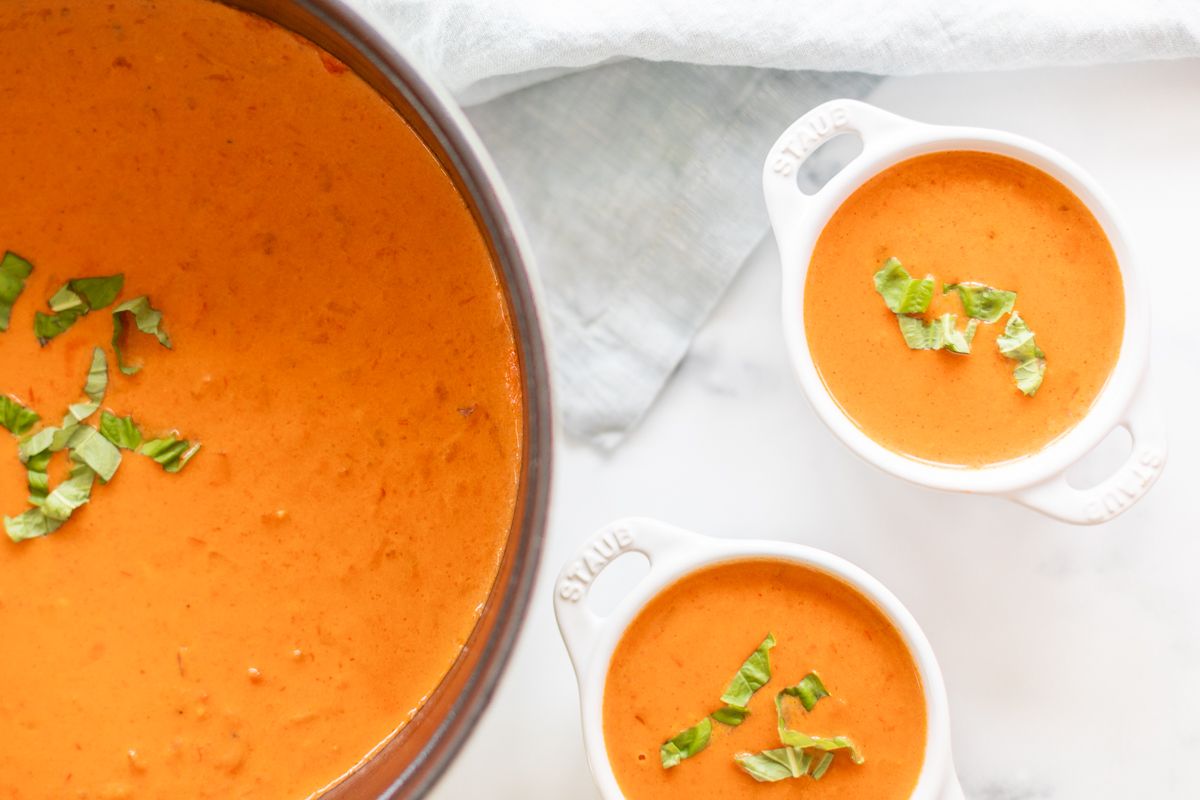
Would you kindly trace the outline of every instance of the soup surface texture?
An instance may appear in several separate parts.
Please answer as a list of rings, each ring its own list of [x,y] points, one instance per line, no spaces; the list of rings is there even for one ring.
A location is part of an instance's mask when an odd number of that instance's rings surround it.
[[[868,436],[890,449],[925,461],[980,467],[1033,453],[1075,425],[1088,411],[1117,361],[1124,330],[1124,300],[1121,273],[1104,231],[1084,204],[1068,188],[1036,168],[1006,157],[968,150],[919,156],[889,168],[860,187],[837,210],[818,239],[805,283],[804,320],[810,351],[824,383],[840,407]],[[1022,395],[1013,383],[1014,362],[1000,356],[995,343],[1007,320],[979,326],[970,356],[908,349],[893,315],[873,288],[873,273],[894,255],[916,279],[932,273],[936,289],[927,317],[957,313],[961,329],[966,321],[956,293],[942,294],[942,283],[971,281],[1017,292],[1016,308],[1047,355],[1044,382],[1033,398]]]
[[[621,789],[630,800],[648,800],[799,796],[826,800],[886,800],[910,797],[925,759],[926,717],[923,687],[913,660],[897,631],[877,607],[849,585],[823,573],[790,562],[757,559],[724,563],[692,573],[654,597],[626,629],[611,659],[603,700],[603,725],[608,756]],[[817,671],[830,694],[808,714],[789,718],[790,727],[815,736],[849,735],[867,759],[855,766],[843,752],[818,782],[808,777],[760,784],[734,764],[734,754],[780,748],[773,697],[785,687],[798,683],[809,671]],[[770,652],[771,679],[749,700],[750,715],[735,728],[714,722],[709,748],[666,770],[660,765],[659,746],[717,709],[728,682],[769,632],[778,643]]]
[[[447,175],[401,118],[360,79],[307,42],[262,20],[202,0],[8,0],[0,5],[0,93],[6,113],[0,132],[0,251],[12,249],[36,265],[0,343],[0,387],[53,423],[80,394],[93,346],[108,346],[113,326],[110,310],[93,312],[42,348],[33,335],[34,312],[70,277],[125,273],[125,298],[148,293],[174,342],[172,351],[135,332],[127,348],[144,369],[125,377],[110,363],[106,409],[133,417],[148,432],[176,429],[204,446],[180,474],[128,451],[117,475],[54,534],[16,544],[0,535],[0,798],[303,798],[340,778],[412,717],[457,657],[491,589],[512,518],[520,457],[521,397],[512,329],[485,242]],[[26,507],[25,475],[12,438],[0,464],[0,510],[13,516]]]

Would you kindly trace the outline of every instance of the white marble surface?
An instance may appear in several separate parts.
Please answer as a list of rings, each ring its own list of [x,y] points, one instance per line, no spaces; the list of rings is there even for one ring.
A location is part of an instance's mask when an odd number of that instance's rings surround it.
[[[1193,766],[1200,741],[1200,461],[1200,331],[1193,273],[1200,265],[1200,61],[1081,69],[899,79],[886,82],[872,99],[885,108],[929,121],[998,127],[1035,137],[1071,155],[1098,178],[1124,212],[1153,296],[1156,376],[1169,422],[1170,458],[1164,477],[1143,502],[1115,522],[1093,529],[1068,527],[1001,500],[947,495],[910,486],[874,470],[844,449],[816,420],[788,370],[778,316],[778,263],[772,242],[760,246],[655,408],[624,446],[609,456],[560,440],[554,506],[540,583],[517,650],[491,707],[458,761],[434,793],[435,799],[595,798],[582,748],[574,679],[551,612],[551,578],[589,533],[614,517],[643,513],[718,536],[783,538],[827,548],[872,571],[908,605],[933,642],[948,682],[957,765],[968,797],[977,800],[1200,798],[1200,771]]]

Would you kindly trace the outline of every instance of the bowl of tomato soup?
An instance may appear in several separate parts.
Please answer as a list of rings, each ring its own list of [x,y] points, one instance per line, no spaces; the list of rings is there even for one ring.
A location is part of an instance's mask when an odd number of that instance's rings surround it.
[[[1064,521],[1085,524],[1107,521],[1135,504],[1158,479],[1166,460],[1165,428],[1148,375],[1149,309],[1134,252],[1108,199],[1090,176],[1066,157],[1036,142],[1006,132],[918,123],[857,101],[835,100],[815,108],[790,126],[770,150],[763,169],[764,192],[783,267],[782,301],[785,336],[800,383],[821,420],[851,449],[869,462],[904,479],[937,489],[1003,495]],[[1063,474],[1118,426],[1127,429],[1134,444],[1122,464],[1097,486],[1076,489]],[[803,163],[823,144],[845,134],[859,137],[863,150],[819,189],[805,192],[796,180]]]
[[[0,199],[0,435],[10,448],[0,462],[0,628],[5,631],[0,681],[13,688],[0,697],[0,794],[5,797],[208,798],[407,798],[424,794],[456,755],[502,673],[529,600],[543,535],[551,451],[548,383],[532,274],[522,236],[486,154],[454,102],[403,56],[370,20],[337,0],[154,0],[14,0],[0,5],[0,91],[13,119],[0,132],[5,191]]]
[[[940,670],[926,637],[898,599],[866,572],[830,553],[786,542],[710,538],[647,518],[620,519],[597,532],[562,570],[554,586],[556,618],[579,683],[584,744],[593,776],[605,800],[655,800],[777,796],[779,791],[800,791],[812,798],[919,798],[960,800],[963,796],[952,764],[946,694]],[[604,569],[630,552],[647,558],[650,571],[603,616],[591,608],[589,594]]]

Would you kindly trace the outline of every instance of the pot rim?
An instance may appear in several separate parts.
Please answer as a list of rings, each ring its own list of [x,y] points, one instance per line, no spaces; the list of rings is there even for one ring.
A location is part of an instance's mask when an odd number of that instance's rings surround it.
[[[929,641],[913,616],[895,595],[865,570],[830,552],[791,542],[757,539],[725,539],[706,536],[649,518],[626,518],[612,522],[595,533],[563,567],[553,588],[557,623],[577,677],[585,749],[592,776],[605,800],[624,799],[607,756],[603,727],[603,696],[610,660],[623,634],[648,602],[682,578],[711,565],[753,559],[781,560],[813,568],[848,584],[880,609],[901,635],[918,670],[924,690],[927,724],[924,761],[918,782],[911,796],[915,800],[961,800],[962,796],[952,762],[949,708],[943,676]],[[641,553],[650,561],[650,572],[633,587],[610,613],[601,617],[589,608],[587,596],[595,580],[607,566],[629,552]]]
[[[812,109],[789,127],[770,150],[763,172],[765,196],[783,267],[782,309],[784,333],[793,366],[806,396],[823,423],[855,453],[878,468],[917,484],[941,490],[1005,495],[1066,521],[1082,523],[1106,521],[1128,508],[1147,491],[1160,474],[1166,455],[1165,430],[1147,381],[1150,335],[1150,315],[1147,295],[1134,253],[1111,201],[1091,176],[1067,157],[1035,141],[1011,133],[983,128],[931,125],[910,120],[855,100],[835,100]],[[889,167],[915,156],[944,151],[980,151],[1011,157],[1039,169],[1065,185],[1090,209],[1110,241],[1122,276],[1125,301],[1124,333],[1117,362],[1084,418],[1041,449],[1016,459],[980,467],[962,467],[918,460],[895,452],[874,441],[843,411],[820,376],[809,349],[803,319],[805,280],[813,249],[830,218],[854,191]],[[1120,471],[1092,491],[1069,488],[1062,474],[1099,444],[1113,429],[1126,426],[1134,436],[1134,452]],[[858,134],[864,150],[814,194],[807,195],[796,186],[796,169],[823,143],[846,132]]]

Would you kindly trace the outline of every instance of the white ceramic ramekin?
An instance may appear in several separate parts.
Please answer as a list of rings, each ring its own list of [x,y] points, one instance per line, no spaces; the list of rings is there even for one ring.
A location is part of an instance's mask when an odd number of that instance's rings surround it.
[[[1165,425],[1147,378],[1149,354],[1149,311],[1145,289],[1127,240],[1110,203],[1093,179],[1066,157],[1034,141],[1001,131],[922,124],[854,100],[834,100],[815,108],[790,125],[768,152],[763,175],[766,203],[783,264],[782,301],[785,336],[800,383],[819,417],[848,447],[873,465],[914,483],[943,490],[1002,495],[1068,523],[1093,524],[1111,520],[1141,498],[1161,474],[1166,458]],[[1121,269],[1125,294],[1124,338],[1115,368],[1083,421],[1039,451],[1018,459],[981,468],[964,468],[919,461],[889,450],[868,437],[837,405],[819,376],[809,351],[802,314],[807,270],[817,239],[834,212],[863,183],[894,164],[918,155],[949,150],[985,151],[1022,160],[1059,180],[1085,203],[1107,234]],[[1083,490],[1068,485],[1063,473],[1119,426],[1129,429],[1134,449],[1119,469],[1097,486]],[[814,194],[803,193],[797,183],[797,169],[822,144],[846,132],[859,135],[864,150]]]
[[[663,589],[697,569],[719,563],[750,558],[780,559],[817,569],[845,581],[875,603],[898,630],[913,656],[923,682],[928,721],[925,760],[912,800],[964,800],[952,762],[948,706],[943,679],[930,644],[910,613],[880,582],[856,566],[830,553],[791,543],[761,540],[728,540],[706,537],[650,519],[630,518],[611,523],[596,533],[575,557],[565,564],[554,586],[554,604],[559,628],[576,673],[580,692],[582,722],[587,758],[596,783],[605,800],[624,799],[608,760],[602,725],[603,694],[610,660],[623,633],[643,607]],[[589,608],[587,600],[591,586],[607,565],[627,552],[640,552],[650,561],[650,572],[603,618]]]

